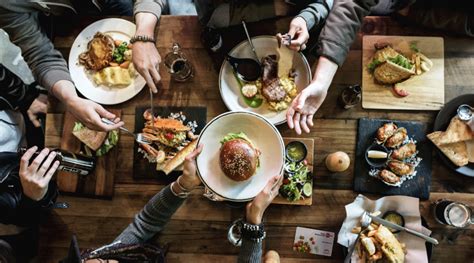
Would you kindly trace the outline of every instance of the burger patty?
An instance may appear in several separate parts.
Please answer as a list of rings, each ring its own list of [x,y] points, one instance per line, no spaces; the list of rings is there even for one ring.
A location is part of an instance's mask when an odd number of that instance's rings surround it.
[[[243,181],[248,179],[253,176],[256,170],[258,163],[258,153],[253,147],[250,143],[245,140],[241,139],[234,139],[225,143],[221,146],[220,155],[220,165],[222,170],[226,176],[235,181]]]

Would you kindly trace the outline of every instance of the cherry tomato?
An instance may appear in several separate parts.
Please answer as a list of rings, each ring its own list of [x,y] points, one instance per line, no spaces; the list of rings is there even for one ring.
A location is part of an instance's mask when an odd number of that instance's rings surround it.
[[[172,133],[166,133],[165,138],[169,140],[172,140],[174,138],[174,134]]]
[[[409,93],[405,90],[401,88],[396,85],[393,86],[393,92],[394,90],[395,94],[401,97],[405,97],[409,95]]]

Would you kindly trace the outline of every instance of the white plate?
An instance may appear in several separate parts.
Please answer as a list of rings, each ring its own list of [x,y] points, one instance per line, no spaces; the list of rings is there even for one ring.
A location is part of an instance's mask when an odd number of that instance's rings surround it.
[[[259,108],[252,108],[245,104],[240,91],[240,86],[236,79],[232,68],[228,62],[224,61],[221,67],[219,75],[219,87],[222,99],[229,110],[234,111],[248,111],[260,114],[269,120],[273,125],[278,125],[286,122],[286,110],[278,112],[270,110],[265,101]],[[297,75],[295,79],[296,86],[299,92],[306,87],[311,81],[311,69],[306,59],[302,53],[296,52],[285,47],[279,49],[276,37],[272,36],[258,36],[252,38],[253,44],[260,59],[271,54],[276,54],[280,57],[293,57],[292,65]],[[247,41],[243,41],[233,48],[228,54],[238,58],[255,58]]]
[[[82,53],[87,50],[87,44],[98,31],[109,35],[114,39],[116,39],[129,42],[130,39],[135,33],[136,28],[134,24],[124,19],[112,18],[107,18],[95,22],[84,29],[76,38],[71,48],[68,61],[70,74],[77,89],[87,98],[101,104],[110,105],[119,104],[132,98],[139,93],[146,83],[143,77],[138,74],[133,83],[126,87],[108,87],[104,85],[98,85],[94,83],[91,75],[86,72],[84,66],[80,65],[78,61],[78,56]]]
[[[197,170],[201,180],[211,191],[229,201],[244,202],[252,199],[262,190],[267,183],[269,179],[276,175],[282,174],[284,162],[284,143],[282,138],[276,127],[263,117],[257,114],[249,112],[226,112],[216,117],[207,124],[202,131],[199,138],[198,143],[204,146],[203,150],[197,158]],[[246,181],[240,182],[234,181],[225,176],[220,167],[219,156],[222,138],[229,133],[237,133],[244,132],[261,152],[260,159],[260,166],[256,169],[256,174]]]

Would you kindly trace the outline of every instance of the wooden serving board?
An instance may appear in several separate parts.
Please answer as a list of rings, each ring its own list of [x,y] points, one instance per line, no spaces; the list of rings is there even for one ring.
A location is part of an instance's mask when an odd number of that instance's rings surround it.
[[[57,179],[58,187],[61,192],[81,196],[103,198],[112,198],[114,191],[114,177],[116,168],[118,148],[115,146],[104,156],[96,157],[96,165],[94,171],[90,174],[86,176],[82,176],[62,171],[58,172]],[[81,149],[81,143],[72,133],[74,125],[77,120],[73,115],[68,112],[64,113],[64,122],[61,140],[61,149],[74,153],[79,153]],[[118,117],[121,117],[121,110],[107,109]]]
[[[283,138],[285,145],[293,141],[299,141],[305,144],[306,148],[307,146],[308,154],[306,160],[307,160],[309,169],[311,174],[313,174],[313,181],[314,179],[313,167],[314,153],[314,139],[302,138]],[[295,205],[304,205],[311,206],[312,204],[312,199],[314,195],[314,189],[313,191],[313,196],[309,197],[296,201],[293,202],[289,201],[285,198],[279,194],[273,201],[272,203],[274,204]],[[312,185],[314,185],[313,182]]]
[[[397,121],[378,119],[373,119],[361,118],[359,121],[356,150],[354,174],[354,191],[365,193],[378,194],[383,196],[390,195],[403,195],[415,197],[425,200],[429,198],[431,181],[432,165],[432,143],[426,138],[427,127],[424,123],[409,121]],[[373,144],[378,128],[389,122],[393,122],[399,127],[406,127],[409,137],[417,141],[418,156],[423,159],[416,168],[417,174],[414,178],[406,180],[400,187],[396,187],[387,185],[377,178],[370,176],[369,172],[371,168],[365,159],[365,153],[367,148]]]
[[[420,37],[398,36],[363,36],[362,59],[362,106],[366,109],[386,109],[409,110],[437,110],[441,109],[445,102],[444,65],[444,40],[440,37]],[[372,61],[375,51],[374,44],[378,42],[384,42],[391,43],[393,48],[402,53],[410,58],[413,52],[410,48],[410,43],[415,43],[419,50],[433,62],[433,66],[430,71],[422,73],[421,75],[416,75],[401,83],[396,85],[407,91],[409,95],[405,97],[398,97],[392,90],[392,85],[383,85],[376,83],[372,74],[368,69],[368,64]]]

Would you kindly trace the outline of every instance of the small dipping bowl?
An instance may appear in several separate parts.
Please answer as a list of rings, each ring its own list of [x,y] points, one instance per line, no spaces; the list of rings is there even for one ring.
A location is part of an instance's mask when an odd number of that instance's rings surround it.
[[[307,156],[308,152],[307,148],[304,143],[303,143],[299,141],[292,141],[286,145],[285,150],[285,155],[288,160],[295,162],[300,162],[304,160]]]
[[[385,146],[375,143],[370,146],[369,146],[365,152],[365,158],[367,163],[371,166],[377,168],[383,167],[388,159],[388,155],[389,151]],[[369,158],[368,156],[368,152],[372,150],[384,152],[387,153],[387,158]]]

